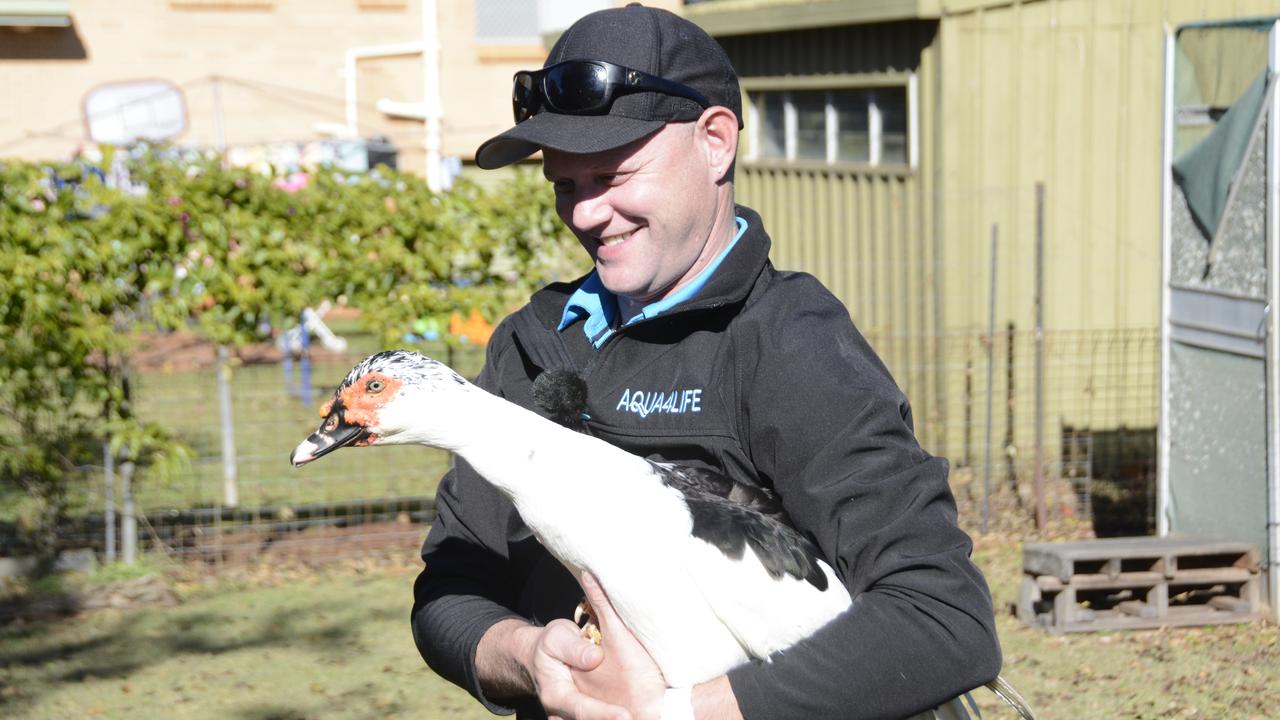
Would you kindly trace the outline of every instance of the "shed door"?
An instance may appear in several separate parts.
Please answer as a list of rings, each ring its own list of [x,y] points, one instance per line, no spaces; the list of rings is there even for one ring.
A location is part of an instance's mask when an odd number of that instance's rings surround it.
[[[1172,82],[1166,144],[1171,179],[1167,191],[1163,392],[1164,479],[1159,522],[1162,531],[1224,537],[1254,543],[1266,553],[1268,486],[1266,342],[1268,303],[1268,117],[1275,90],[1270,62],[1274,21],[1260,23],[1181,28],[1171,46]]]

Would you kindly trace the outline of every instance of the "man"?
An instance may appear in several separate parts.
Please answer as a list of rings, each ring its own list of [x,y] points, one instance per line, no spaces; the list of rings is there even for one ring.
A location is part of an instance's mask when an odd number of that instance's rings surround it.
[[[495,331],[479,383],[492,392],[532,409],[531,382],[542,370],[562,365],[578,369],[588,382],[588,431],[637,454],[716,468],[740,481],[775,489],[796,526],[814,539],[855,598],[853,608],[811,637],[766,662],[750,663],[694,688],[691,695],[668,695],[660,674],[588,575],[584,588],[601,616],[605,645],[593,647],[567,619],[582,595],[574,578],[533,539],[509,503],[463,464],[442,481],[437,497],[438,516],[422,551],[426,566],[415,587],[414,635],[426,662],[496,712],[570,718],[905,717],[994,679],[1001,665],[990,598],[982,576],[967,558],[972,544],[957,527],[945,461],[928,456],[914,440],[907,402],[837,300],[809,275],[775,271],[768,260],[769,240],[759,215],[734,203],[732,178],[742,113],[736,75],[719,45],[694,25],[668,12],[633,6],[589,14],[561,35],[542,72],[516,74],[516,126],[479,147],[476,163],[485,168],[504,166],[542,149],[544,173],[555,188],[558,213],[596,263],[594,272],[575,283],[548,285]],[[599,512],[628,512],[603,497],[592,499]]]

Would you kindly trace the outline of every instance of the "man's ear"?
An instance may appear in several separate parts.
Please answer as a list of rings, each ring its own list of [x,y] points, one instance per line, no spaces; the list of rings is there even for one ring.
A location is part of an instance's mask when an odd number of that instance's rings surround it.
[[[697,122],[697,130],[700,138],[704,140],[704,150],[713,181],[718,183],[726,178],[732,171],[736,154],[739,136],[739,131],[737,118],[732,111],[722,106],[714,106],[705,110]]]

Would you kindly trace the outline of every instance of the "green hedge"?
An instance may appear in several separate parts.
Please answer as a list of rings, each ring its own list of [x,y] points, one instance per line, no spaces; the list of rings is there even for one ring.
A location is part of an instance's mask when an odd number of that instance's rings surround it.
[[[552,279],[569,279],[586,270],[586,259],[555,216],[553,195],[543,179],[528,171],[489,192],[464,181],[443,195],[430,192],[422,179],[380,168],[364,175],[323,169],[308,175],[304,187],[245,169],[223,168],[219,157],[143,147],[106,154],[100,168],[84,164],[42,165],[0,160],[0,414],[0,483],[23,488],[42,510],[31,526],[48,528],[60,511],[67,481],[76,466],[91,461],[105,438],[139,462],[161,466],[184,461],[183,451],[159,428],[138,422],[128,408],[122,374],[133,337],[138,329],[193,329],[217,343],[235,345],[261,341],[270,333],[293,324],[302,309],[328,299],[362,309],[361,322],[390,345],[416,324],[445,327],[451,313],[477,310],[493,323],[523,302],[532,290]]]

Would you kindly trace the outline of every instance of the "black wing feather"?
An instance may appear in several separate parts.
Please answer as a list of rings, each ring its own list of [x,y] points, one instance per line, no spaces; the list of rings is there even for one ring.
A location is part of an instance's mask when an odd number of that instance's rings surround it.
[[[767,488],[759,487],[736,481],[720,472],[706,468],[655,461],[651,458],[649,459],[665,473],[664,483],[683,491],[690,489],[720,497],[739,505],[750,508],[764,515],[771,517],[788,526],[792,525],[777,495]]]
[[[650,461],[665,484],[680,491],[692,516],[694,536],[711,544],[733,560],[741,559],[748,544],[773,579],[780,578],[784,573],[808,582],[821,591],[828,589],[828,579],[818,563],[819,553],[815,545],[791,525],[779,506],[775,514],[766,513],[759,508],[733,500],[733,491],[723,495],[719,490],[727,483],[740,488],[749,487],[709,470],[702,469],[690,474],[691,468]],[[754,497],[767,497],[776,504],[776,497],[768,494]]]

